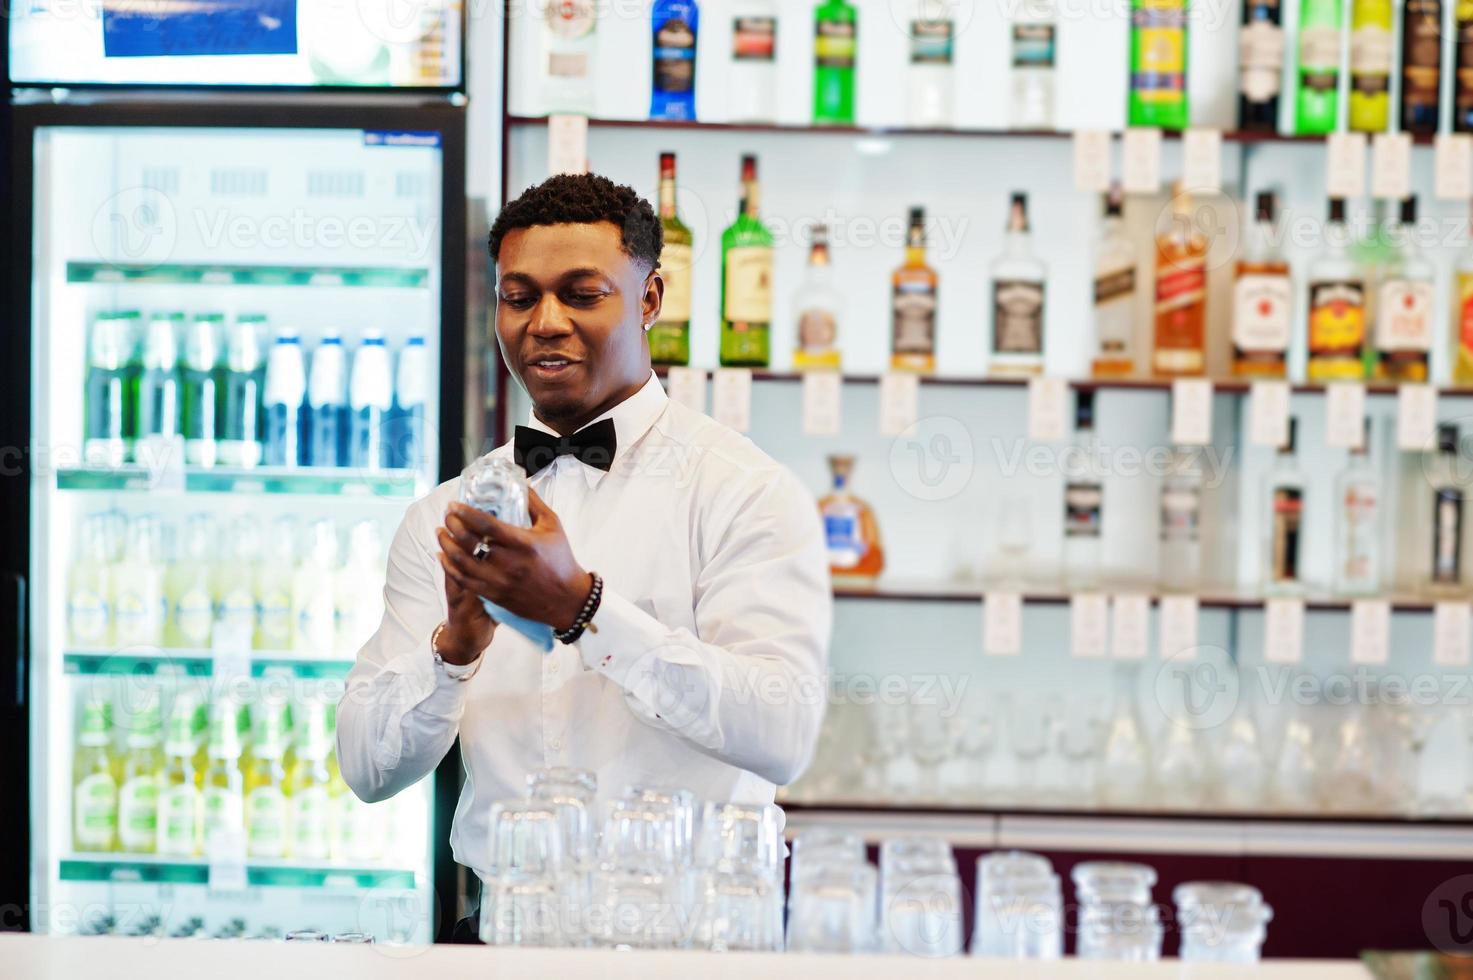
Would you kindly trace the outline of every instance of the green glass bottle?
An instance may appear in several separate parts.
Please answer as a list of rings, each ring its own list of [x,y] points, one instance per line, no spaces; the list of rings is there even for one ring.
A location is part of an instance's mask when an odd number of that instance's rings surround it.
[[[1343,37],[1341,0],[1302,0],[1299,27],[1295,132],[1300,135],[1322,135],[1335,131],[1338,121],[1338,79]]]
[[[676,183],[675,153],[661,153],[660,164],[659,205],[663,234],[663,247],[660,258],[660,271],[665,287],[660,316],[648,333],[651,361],[656,364],[688,365],[690,357],[689,336],[691,313],[691,293],[693,238],[691,231],[678,217],[675,198]]]
[[[1132,0],[1131,65],[1128,104],[1128,125],[1180,131],[1187,128],[1189,121],[1186,85],[1187,65],[1187,0]]]
[[[857,9],[845,0],[822,0],[816,10],[814,112],[814,123],[824,125],[853,125],[855,121],[855,85],[857,50]]]
[[[722,265],[720,362],[722,366],[765,367],[769,365],[773,254],[774,238],[758,217],[759,195],[755,156],[747,155],[742,158],[742,197],[739,215],[722,235]]]

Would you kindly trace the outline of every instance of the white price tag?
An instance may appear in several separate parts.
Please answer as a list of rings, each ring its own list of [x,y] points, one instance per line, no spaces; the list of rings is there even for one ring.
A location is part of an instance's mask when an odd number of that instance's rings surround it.
[[[1398,448],[1404,451],[1429,451],[1435,446],[1438,397],[1436,388],[1426,384],[1403,384],[1398,387],[1397,442]]]
[[[1010,592],[989,592],[984,597],[983,607],[984,653],[994,656],[1015,656],[1021,654],[1021,598],[1019,594]]]
[[[1249,431],[1251,444],[1278,449],[1288,441],[1290,389],[1286,381],[1257,381],[1252,383],[1250,390],[1250,418]]]
[[[243,827],[234,828],[220,827],[213,831],[206,842],[208,888],[211,892],[222,893],[244,892],[248,886],[246,863],[247,854],[246,835]]]
[[[739,432],[746,433],[750,428],[752,373],[748,368],[722,368],[715,371],[713,383],[713,419]]]
[[[1028,392],[1028,425],[1029,439],[1038,442],[1057,442],[1065,439],[1068,413],[1068,385],[1062,377],[1043,377],[1030,378]]]
[[[1211,441],[1213,385],[1209,379],[1176,379],[1172,384],[1172,441],[1178,445],[1208,445]]]
[[[1337,132],[1329,135],[1327,139],[1327,155],[1326,195],[1330,197],[1355,198],[1364,195],[1366,179],[1366,134],[1357,132]]]
[[[1410,195],[1411,134],[1402,132],[1384,132],[1375,134],[1372,143],[1372,193],[1374,197],[1401,201]]]
[[[1365,385],[1354,382],[1335,382],[1328,385],[1326,391],[1326,445],[1334,448],[1357,449],[1363,445],[1365,433]]]
[[[841,428],[841,412],[843,377],[838,371],[806,371],[803,377],[803,431],[807,436],[837,436]]]
[[[1122,182],[1124,192],[1132,194],[1156,194],[1161,188],[1161,157],[1162,135],[1160,129],[1131,127],[1125,130],[1123,137],[1123,169]]]
[[[1265,609],[1264,644],[1264,660],[1269,663],[1292,664],[1300,662],[1303,656],[1304,614],[1305,608],[1302,600],[1290,598],[1274,598],[1267,601]]]
[[[879,399],[879,417],[880,435],[887,437],[899,436],[916,423],[919,416],[919,376],[909,372],[889,372],[881,376]]]
[[[588,118],[577,115],[553,115],[548,117],[548,172],[550,176],[562,174],[585,174],[588,168]]]
[[[668,395],[672,401],[677,402],[694,411],[706,414],[706,395],[707,375],[704,370],[685,367],[669,367],[666,382]]]
[[[1470,622],[1473,618],[1473,608],[1468,603],[1454,602],[1439,602],[1434,607],[1434,665],[1448,667],[1466,667],[1470,661]]]
[[[1199,617],[1199,602],[1195,596],[1167,595],[1160,599],[1159,643],[1161,659],[1196,660],[1195,650],[1198,645]]]
[[[1109,190],[1111,172],[1110,148],[1112,135],[1107,131],[1080,130],[1074,133],[1073,141],[1074,163],[1074,182],[1076,191],[1091,193],[1103,193]]]
[[[1186,189],[1193,193],[1218,192],[1221,188],[1221,132],[1214,129],[1194,129],[1186,130],[1183,139],[1183,183]]]
[[[1390,605],[1386,600],[1357,600],[1352,604],[1351,619],[1352,643],[1351,648],[1351,660],[1353,664],[1368,665],[1382,665],[1388,662],[1390,631]]]
[[[1120,660],[1143,660],[1148,656],[1149,597],[1145,595],[1128,594],[1115,596],[1112,601],[1110,650],[1112,658]]]
[[[1108,654],[1108,604],[1105,594],[1075,594],[1071,600],[1071,652],[1074,657],[1085,658],[1102,658]]]
[[[1465,201],[1473,196],[1473,134],[1463,133],[1446,133],[1437,135],[1435,142],[1434,192],[1436,199]]]

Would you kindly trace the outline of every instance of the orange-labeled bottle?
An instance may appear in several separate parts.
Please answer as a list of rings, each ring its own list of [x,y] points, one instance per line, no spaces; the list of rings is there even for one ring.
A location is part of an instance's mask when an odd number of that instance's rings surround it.
[[[855,462],[854,456],[834,455],[828,458],[832,476],[832,492],[819,500],[832,576],[836,583],[871,584],[884,570],[884,558],[878,523],[870,505],[850,492],[849,486]]]
[[[1159,377],[1202,375],[1205,371],[1206,294],[1206,259],[1208,241],[1196,226],[1191,196],[1179,184],[1175,187],[1170,208],[1162,213],[1156,236],[1155,336],[1151,372]]]

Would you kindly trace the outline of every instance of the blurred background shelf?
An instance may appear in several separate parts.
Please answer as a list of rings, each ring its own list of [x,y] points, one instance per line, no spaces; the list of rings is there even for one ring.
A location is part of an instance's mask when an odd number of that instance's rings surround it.
[[[216,467],[207,469],[186,469],[183,491],[191,493],[268,494],[303,496],[373,496],[405,501],[416,496],[418,476],[413,470],[389,470],[371,471],[348,468],[284,468],[262,467],[238,469]],[[156,491],[163,480],[161,473],[145,466],[131,464],[117,467],[101,468],[88,467],[59,469],[56,474],[57,489],[73,491]]]
[[[181,650],[146,653],[119,651],[69,651],[64,654],[64,674],[81,676],[152,675],[177,670],[190,677],[210,676],[214,671],[215,656],[210,650]],[[287,652],[254,651],[250,657],[251,676],[258,678],[266,675],[268,671],[284,670],[301,679],[344,678],[355,663],[352,658],[314,658]]]
[[[140,283],[159,285],[250,286],[279,287],[426,288],[430,281],[429,269],[361,266],[290,266],[219,264],[132,264],[116,262],[70,261],[66,265],[66,281],[70,284],[103,283],[107,284]]]
[[[62,881],[115,883],[158,883],[208,885],[210,876],[209,864],[200,860],[178,860],[145,855],[111,856],[106,854],[61,858],[60,877]],[[371,869],[287,862],[253,862],[246,867],[247,883],[251,886],[302,888],[348,891],[371,888],[414,888],[418,884],[415,871],[396,869]]]

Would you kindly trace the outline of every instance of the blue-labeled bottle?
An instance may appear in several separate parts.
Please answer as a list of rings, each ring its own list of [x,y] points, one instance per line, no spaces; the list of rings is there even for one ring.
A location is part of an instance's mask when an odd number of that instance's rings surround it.
[[[312,358],[307,389],[310,430],[308,449],[309,465],[316,467],[346,466],[349,423],[347,358],[340,333],[329,328]]]
[[[405,347],[400,351],[395,376],[394,393],[385,466],[394,469],[432,470],[428,453],[432,451],[426,438],[426,392],[428,381],[428,363],[424,336],[416,334],[410,336]]]
[[[392,382],[389,358],[383,335],[377,331],[368,331],[364,336],[362,343],[354,357],[350,377],[351,431],[349,461],[354,468],[375,470],[385,466],[390,440],[389,414],[392,401]]]
[[[695,100],[696,53],[699,23],[699,8],[695,0],[655,0],[652,17],[653,77],[650,115],[652,119],[691,121],[696,118]]]
[[[306,390],[304,361],[299,337],[294,330],[284,329],[277,333],[267,359],[263,398],[265,413],[264,461],[266,465],[294,467],[308,463],[304,444],[305,422],[303,409]]]

